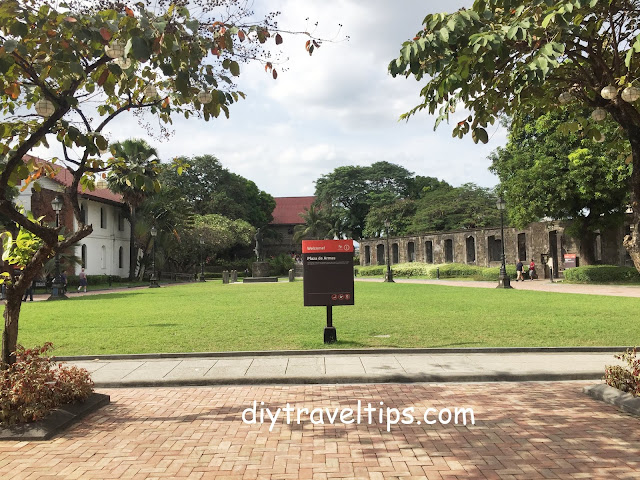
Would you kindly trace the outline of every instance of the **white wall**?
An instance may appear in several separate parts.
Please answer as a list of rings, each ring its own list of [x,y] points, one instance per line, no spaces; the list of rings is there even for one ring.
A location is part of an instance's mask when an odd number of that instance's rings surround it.
[[[123,214],[122,208],[88,199],[80,199],[80,205],[84,207],[86,214],[86,223],[92,225],[93,229],[92,234],[80,241],[76,249],[76,255],[82,259],[82,245],[86,245],[86,257],[85,274],[90,275],[110,275],[123,277],[128,275],[129,269],[129,245],[130,225],[126,219],[122,218],[122,225],[119,225],[119,215]],[[104,228],[101,222],[101,210],[102,208],[105,222]],[[77,265],[75,273],[79,273],[81,267]],[[122,258],[119,257],[119,248],[122,248]],[[74,219],[74,227],[77,228],[77,223]]]
[[[92,234],[80,241],[74,249],[74,253],[78,258],[82,258],[82,245],[86,245],[87,256],[85,272],[89,275],[109,275],[125,277],[129,272],[129,244],[130,226],[127,219],[123,219],[123,230],[119,229],[118,215],[122,212],[121,207],[84,198],[79,198],[80,206],[84,205],[85,211],[87,212],[86,223],[93,226]],[[31,185],[24,192],[20,192],[15,203],[22,206],[27,210],[32,210],[31,195]],[[62,186],[48,178],[43,178],[39,180],[41,188],[53,191],[63,192]],[[100,208],[103,208],[106,221],[106,228],[101,228]],[[122,267],[120,267],[119,256],[119,248],[122,247]],[[80,273],[81,266],[76,264],[75,269],[76,274]],[[79,228],[74,216],[74,229]]]

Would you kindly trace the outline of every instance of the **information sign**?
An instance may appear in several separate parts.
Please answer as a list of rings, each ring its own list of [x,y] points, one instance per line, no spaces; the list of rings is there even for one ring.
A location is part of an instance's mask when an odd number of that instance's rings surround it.
[[[354,290],[353,257],[354,251],[353,240],[302,240],[302,246],[304,277],[304,306],[321,306],[354,305]]]

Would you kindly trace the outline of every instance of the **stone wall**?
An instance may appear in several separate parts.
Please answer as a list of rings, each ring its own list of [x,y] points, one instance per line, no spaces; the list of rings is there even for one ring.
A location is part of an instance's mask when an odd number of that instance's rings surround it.
[[[501,229],[497,227],[436,233],[428,233],[410,236],[389,238],[390,259],[392,264],[397,263],[418,262],[438,264],[447,263],[458,263],[490,267],[500,266],[502,250],[501,241]],[[565,233],[568,222],[535,222],[522,229],[505,227],[504,234],[506,264],[515,264],[519,258],[527,265],[532,258],[538,266],[539,277],[548,278],[549,274],[546,264],[549,255],[553,256],[555,277],[565,270],[564,254],[576,254],[579,262],[579,242]],[[602,264],[629,265],[630,260],[622,245],[622,240],[627,226],[603,232],[597,241],[596,257]],[[386,261],[386,238],[368,238],[360,241],[360,265],[384,265]]]

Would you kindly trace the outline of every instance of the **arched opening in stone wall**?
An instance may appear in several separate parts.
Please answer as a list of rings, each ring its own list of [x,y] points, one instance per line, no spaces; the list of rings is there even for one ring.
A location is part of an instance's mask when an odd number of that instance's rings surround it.
[[[392,263],[397,264],[395,263],[399,263],[399,247],[397,243],[394,243],[392,246]]]
[[[452,263],[454,258],[453,241],[452,239],[445,239],[444,243],[445,263]]]
[[[408,242],[407,249],[407,256],[408,262],[415,262],[415,243],[413,242]]]
[[[377,261],[377,265],[384,265],[385,263],[385,249],[383,244],[379,244],[376,248]]]
[[[426,241],[425,244],[425,262],[428,263],[434,263],[433,254],[433,242],[431,241]]]
[[[469,264],[475,263],[476,259],[475,240],[474,236],[469,236],[466,240],[466,263]]]
[[[370,246],[365,246],[365,265],[370,265],[371,263],[371,255]]]

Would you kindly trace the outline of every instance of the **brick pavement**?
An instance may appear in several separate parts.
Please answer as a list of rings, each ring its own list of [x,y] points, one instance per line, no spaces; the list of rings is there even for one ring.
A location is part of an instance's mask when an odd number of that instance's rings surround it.
[[[113,403],[49,442],[0,442],[0,478],[22,479],[89,478],[314,479],[517,479],[564,478],[623,479],[640,478],[640,419],[622,413],[581,393],[581,387],[591,382],[459,384],[404,384],[204,387],[99,390],[112,396]],[[363,424],[314,425],[306,421],[300,425],[277,422],[270,433],[268,425],[244,425],[241,419],[242,411],[255,400],[273,408],[290,403],[295,407],[316,408],[355,407],[357,400],[398,408],[415,407],[416,416],[427,408],[464,407],[474,408],[476,425],[397,425],[387,432],[385,424]]]

